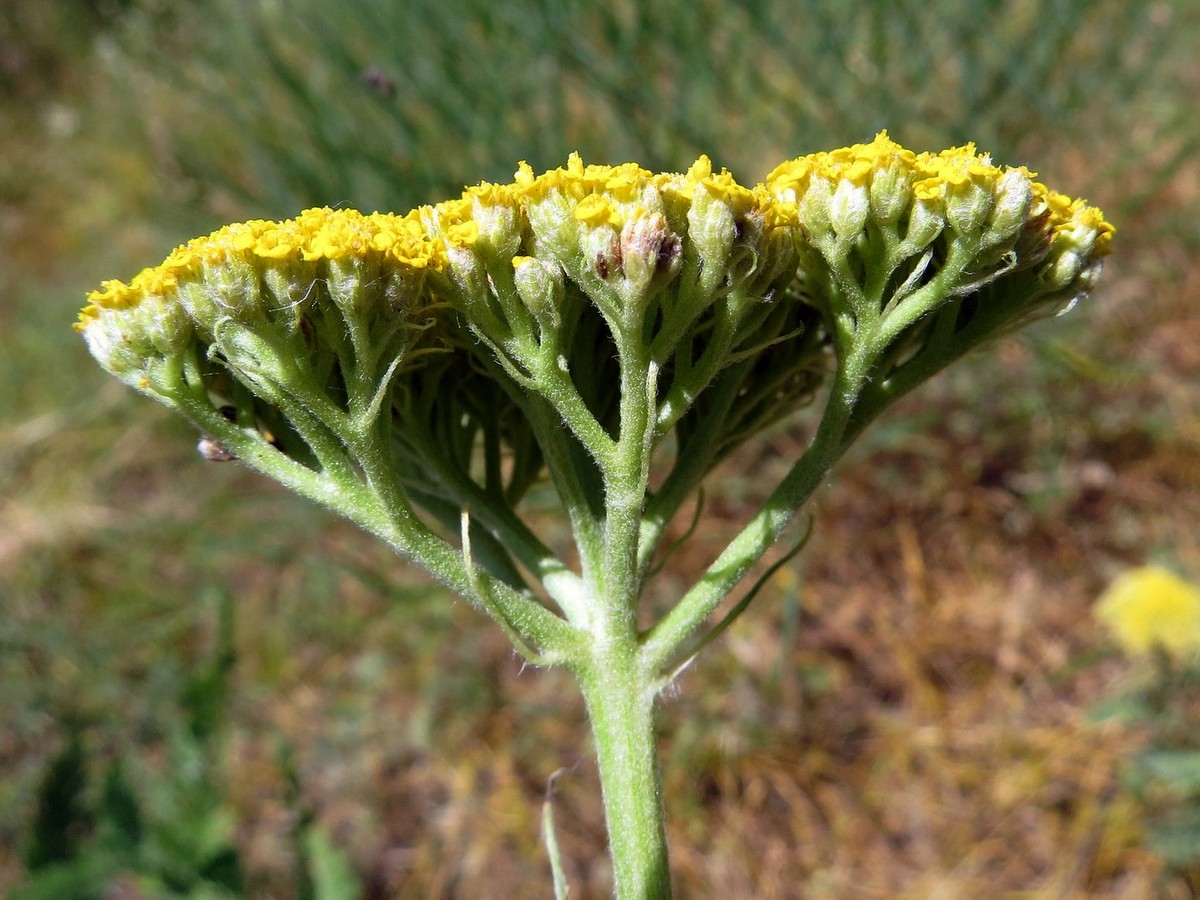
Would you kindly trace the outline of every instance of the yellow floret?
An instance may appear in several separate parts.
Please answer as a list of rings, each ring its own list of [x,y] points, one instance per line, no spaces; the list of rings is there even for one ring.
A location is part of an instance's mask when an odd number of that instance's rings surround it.
[[[514,180],[516,187],[523,189],[531,187],[535,181],[535,176],[531,166],[528,162],[521,160],[514,175]]]
[[[600,194],[591,194],[582,198],[576,207],[574,213],[575,218],[580,221],[592,226],[609,225],[620,228],[623,223],[623,218],[617,208],[609,198]]]

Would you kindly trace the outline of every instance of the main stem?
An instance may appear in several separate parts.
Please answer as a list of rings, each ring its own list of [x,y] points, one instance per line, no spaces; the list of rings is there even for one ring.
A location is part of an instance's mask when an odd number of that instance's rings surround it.
[[[672,896],[654,732],[655,691],[647,674],[640,669],[636,640],[618,640],[595,645],[586,665],[576,671],[591,722],[601,782],[616,896],[621,900],[666,900]]]
[[[672,895],[654,733],[654,706],[657,687],[653,672],[642,663],[635,610],[642,586],[637,553],[645,499],[653,425],[652,402],[655,391],[655,373],[638,330],[627,323],[627,329],[617,329],[621,366],[620,434],[603,468],[605,487],[604,549],[601,570],[589,580],[595,608],[587,627],[590,643],[580,663],[572,666],[581,686],[593,732],[603,796],[616,896],[622,900],[666,900]]]

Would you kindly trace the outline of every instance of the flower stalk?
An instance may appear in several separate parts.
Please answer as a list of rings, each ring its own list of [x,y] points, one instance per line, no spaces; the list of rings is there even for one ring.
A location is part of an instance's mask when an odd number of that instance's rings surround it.
[[[702,157],[685,174],[651,173],[635,165],[587,166],[578,158],[539,176],[522,163],[511,184],[469,187],[460,198],[399,215],[314,208],[286,222],[241,222],[179,247],[161,265],[91,293],[78,325],[100,365],[137,389],[177,409],[226,452],[371,531],[494,619],[528,660],[571,670],[585,697],[599,764],[618,897],[669,897],[670,879],[654,739],[654,708],[685,646],[702,647],[729,624],[709,618],[772,546],[858,434],[894,400],[982,342],[1070,306],[1093,287],[1114,230],[1096,209],[1046,189],[1025,169],[999,168],[969,145],[935,154],[909,152],[881,134],[873,142],[788,161],[750,189]],[[672,548],[661,545],[671,523],[719,462],[754,435],[823,395],[824,409],[803,454],[730,544],[658,621],[648,621],[640,599]],[[526,495],[542,479],[551,483],[574,534],[576,567],[557,557],[531,526]],[[735,617],[758,591],[753,587],[734,608]]]

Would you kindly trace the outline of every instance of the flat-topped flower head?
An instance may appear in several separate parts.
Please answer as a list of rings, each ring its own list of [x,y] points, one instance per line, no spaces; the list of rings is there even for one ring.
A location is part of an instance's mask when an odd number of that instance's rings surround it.
[[[408,342],[405,335],[416,315],[425,272],[445,265],[445,246],[427,236],[418,220],[389,214],[319,208],[280,222],[256,220],[228,225],[176,248],[160,265],[142,271],[129,282],[107,281],[92,291],[76,325],[103,366],[123,380],[172,404],[179,402],[184,369],[204,370],[222,384],[257,382],[265,392],[288,389],[280,381],[306,377],[332,391],[361,369],[377,370],[389,353],[395,356]]]
[[[914,201],[928,208],[915,211],[926,240],[932,240],[936,230],[928,226],[931,219],[977,234],[987,229],[999,184],[1010,169],[993,166],[988,155],[977,153],[974,144],[933,153],[915,153],[894,142],[884,130],[872,142],[806,156],[781,164],[767,176],[766,184],[777,197],[796,205],[805,227],[818,232],[832,230],[846,241],[854,239],[867,223],[868,213],[877,225],[891,226],[911,214]]]
[[[707,157],[701,157],[683,174],[651,172],[631,162],[614,165],[585,164],[579,154],[572,154],[565,165],[538,174],[522,161],[510,185],[484,184],[467,188],[461,197],[418,211],[425,230],[446,248],[454,292],[471,325],[492,330],[489,340],[506,340],[510,331],[521,332],[523,312],[512,307],[510,300],[526,295],[506,289],[512,275],[503,264],[519,256],[557,265],[584,296],[614,322],[637,313],[682,272],[689,252],[702,284],[695,300],[697,312],[707,307],[718,290],[726,290],[750,276],[764,289],[775,280],[791,258],[790,236],[777,233],[796,225],[795,211],[761,187],[749,188],[738,183],[726,169],[715,170]],[[536,317],[545,316],[544,304],[537,303]]]
[[[972,333],[971,343],[1059,311],[1091,289],[1115,231],[1097,208],[1046,189],[1025,167],[998,166],[972,143],[938,152],[917,153],[898,145],[883,131],[868,143],[802,157],[779,165],[765,180],[767,191],[794,209],[801,228],[795,232],[806,284],[827,301],[846,344],[852,334],[880,333],[882,340],[903,342],[905,358],[934,334],[923,327],[925,318],[952,301],[977,298],[957,311],[954,327],[944,326],[937,335]]]
[[[318,263],[341,259],[375,259],[390,270],[422,269],[442,262],[441,248],[425,236],[417,222],[390,214],[374,213],[366,216],[354,210],[308,209],[294,219],[281,222],[256,220],[228,225],[176,248],[159,266],[143,270],[129,284],[111,279],[87,295],[89,304],[81,314],[77,329],[86,332],[88,324],[108,310],[135,307],[149,297],[174,299],[181,285],[213,279],[220,282],[225,267],[248,267],[261,273],[274,261]],[[256,294],[238,299],[247,307],[259,306],[263,298]]]
[[[333,408],[364,407],[382,416],[382,400],[351,396],[403,381],[403,392],[420,392],[438,379],[412,374],[430,358],[413,347],[443,355],[435,367],[510,378],[507,396],[532,391],[553,402],[569,396],[602,419],[620,408],[621,368],[632,358],[657,385],[652,444],[676,426],[694,433],[710,384],[736,362],[746,372],[737,441],[812,394],[830,371],[830,345],[843,357],[862,344],[880,358],[871,370],[880,386],[914,380],[988,337],[1063,308],[1092,287],[1114,231],[1097,209],[1044,187],[1024,168],[1000,167],[970,144],[936,153],[914,153],[880,133],[870,142],[798,158],[777,167],[764,183],[747,187],[703,155],[682,173],[654,173],[634,163],[587,165],[578,154],[540,175],[522,161],[510,183],[481,183],[446,201],[399,214],[315,208],[284,221],[253,220],[230,225],[176,248],[160,265],[93,291],[77,325],[103,366],[171,403],[182,360],[207,373],[222,372],[270,405],[289,390],[289,379],[303,378]],[[617,423],[606,419],[587,433],[614,433]],[[562,383],[588,372],[583,388]],[[450,404],[448,393],[426,411]]]

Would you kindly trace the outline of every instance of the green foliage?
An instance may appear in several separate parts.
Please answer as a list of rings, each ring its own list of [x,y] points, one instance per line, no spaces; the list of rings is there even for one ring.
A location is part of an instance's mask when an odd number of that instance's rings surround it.
[[[1160,649],[1154,654],[1152,670],[1138,689],[1119,698],[1103,709],[1104,714],[1117,715],[1135,724],[1148,736],[1146,746],[1125,765],[1123,775],[1124,781],[1144,807],[1147,819],[1146,838],[1149,847],[1163,858],[1168,873],[1189,885],[1193,892],[1200,888],[1200,661],[1189,664],[1179,662]]]
[[[87,828],[90,824],[88,811],[84,808],[82,796],[86,779],[84,768],[85,756],[82,741],[77,731],[72,731],[64,748],[53,760],[44,775],[39,793],[36,816],[32,824],[30,845],[25,855],[25,864],[31,871],[71,860],[77,855],[81,829]]]
[[[139,891],[156,897],[211,898],[244,896],[247,886],[242,858],[234,842],[234,816],[222,790],[221,736],[228,714],[229,683],[234,662],[232,601],[226,595],[219,604],[220,626],[217,648],[208,664],[186,682],[177,703],[176,719],[167,724],[165,768],[156,772],[145,759],[131,753],[106,762],[102,753],[88,749],[83,728],[68,725],[65,746],[48,766],[42,780],[24,861],[30,878],[11,895],[21,900],[103,900],[118,882],[135,883]],[[298,879],[305,887],[302,900],[346,900],[357,895],[357,879],[347,862],[309,812],[300,816],[295,835],[300,846]],[[130,771],[138,773],[139,790],[131,784]]]
[[[329,832],[317,822],[315,810],[304,798],[300,778],[291,748],[284,745],[279,755],[279,763],[288,787],[287,803],[297,814],[291,833],[293,849],[298,862],[296,896],[298,900],[353,900],[361,895],[362,889],[361,883],[345,856],[333,846]]]

